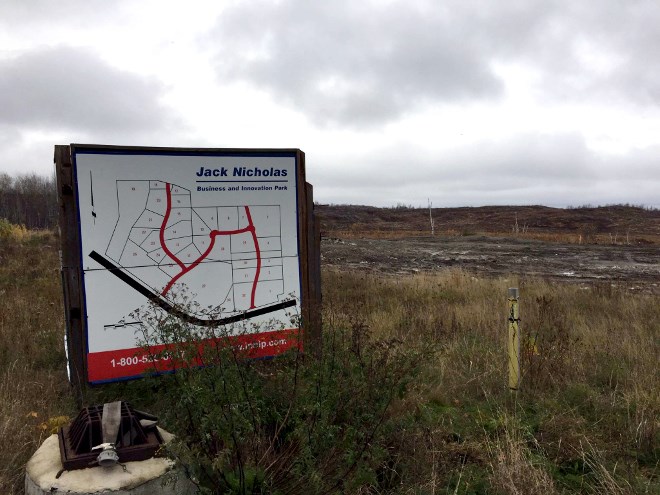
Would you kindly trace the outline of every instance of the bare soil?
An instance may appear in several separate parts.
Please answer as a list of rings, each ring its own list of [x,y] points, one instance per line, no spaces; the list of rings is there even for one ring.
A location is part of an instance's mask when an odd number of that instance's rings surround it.
[[[506,276],[513,275],[535,277],[578,283],[601,283],[624,287],[628,289],[656,293],[660,293],[660,248],[656,245],[632,245],[566,244],[546,242],[532,239],[478,236],[439,236],[399,238],[323,238],[321,243],[322,261],[323,266],[393,274],[435,271],[456,267],[485,276]]]

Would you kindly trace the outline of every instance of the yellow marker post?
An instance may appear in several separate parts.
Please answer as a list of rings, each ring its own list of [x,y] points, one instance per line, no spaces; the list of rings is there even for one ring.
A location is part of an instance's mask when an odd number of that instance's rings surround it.
[[[520,362],[519,311],[518,304],[519,292],[518,288],[508,288],[508,295],[509,310],[508,323],[508,338],[507,342],[508,358],[509,389],[513,390],[518,390],[520,386]]]

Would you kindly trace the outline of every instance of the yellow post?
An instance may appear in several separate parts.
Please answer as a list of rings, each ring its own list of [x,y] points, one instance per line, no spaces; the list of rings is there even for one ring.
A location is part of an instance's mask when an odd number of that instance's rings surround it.
[[[508,362],[509,388],[512,390],[518,390],[520,385],[520,359],[519,314],[518,302],[519,294],[518,288],[508,288],[509,315],[508,320],[508,339],[507,343],[508,355]]]

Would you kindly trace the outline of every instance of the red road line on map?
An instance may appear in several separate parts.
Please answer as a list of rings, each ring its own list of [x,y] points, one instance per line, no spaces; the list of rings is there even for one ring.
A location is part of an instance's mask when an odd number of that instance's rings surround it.
[[[166,295],[166,294],[177,280],[197,266],[210,252],[214,245],[215,240],[215,236],[211,232],[210,237],[211,237],[209,246],[205,252],[200,255],[193,263],[182,269],[182,271],[173,277],[163,290],[162,295]]]
[[[174,276],[161,292],[164,297],[177,280],[200,264],[203,259],[206,258],[214,247],[215,239],[218,235],[234,235],[247,232],[251,232],[255,247],[257,262],[256,271],[251,293],[251,304],[250,309],[255,309],[255,296],[261,265],[261,260],[260,251],[255,229],[248,206],[244,206],[249,225],[245,228],[225,231],[214,230],[210,232],[210,243],[207,249],[194,261],[190,265],[186,266],[167,248],[164,237],[165,228],[170,215],[171,205],[170,183],[166,183],[167,199],[167,208],[165,217],[160,232],[160,237],[161,245],[166,254],[175,261],[181,268],[181,272]]]
[[[168,220],[170,216],[171,210],[171,195],[170,184],[166,182],[166,196],[167,200],[166,211],[163,222],[160,229],[160,240],[161,246],[166,254],[172,259],[180,266],[182,270],[185,270],[185,265],[170,251],[166,245],[164,237],[165,232]]]
[[[255,248],[257,265],[251,293],[251,304],[250,309],[255,309],[255,297],[258,280],[260,274],[261,264],[261,258],[259,245],[254,225],[253,224],[249,208],[248,206],[244,206],[248,221],[249,228],[253,238]]]

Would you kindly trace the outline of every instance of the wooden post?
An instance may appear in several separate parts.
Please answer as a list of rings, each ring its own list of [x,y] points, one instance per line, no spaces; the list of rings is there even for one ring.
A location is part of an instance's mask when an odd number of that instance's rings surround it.
[[[519,312],[518,302],[519,294],[518,288],[508,288],[508,295],[509,310],[508,323],[508,337],[507,341],[508,363],[508,381],[510,390],[518,390],[520,386],[520,359]]]
[[[435,232],[434,227],[434,221],[432,215],[432,203],[430,200],[430,198],[428,198],[429,215],[430,223],[431,234],[433,237]]]
[[[322,353],[321,289],[320,256],[320,223],[314,212],[313,195],[313,186],[306,182],[307,210],[307,219],[308,225],[307,242],[308,246],[307,257],[308,283],[309,287],[307,296],[308,298],[308,316],[307,321],[304,326],[304,331],[308,334],[306,350],[316,357],[321,357]]]
[[[68,369],[70,382],[74,389],[78,407],[83,407],[83,391],[86,384],[85,341],[82,318],[83,314],[82,276],[79,257],[79,231],[76,212],[76,187],[72,164],[71,149],[69,145],[55,145],[54,160],[56,168],[59,216],[61,273],[64,295],[67,352],[68,358]]]
[[[301,263],[300,267],[302,284],[301,326],[303,333],[303,348],[306,353],[319,358],[322,354],[322,340],[321,295],[320,250],[320,224],[314,212],[313,191],[313,186],[304,181],[305,173],[305,154],[297,149],[297,156],[300,172],[298,177],[299,229],[299,235]]]

